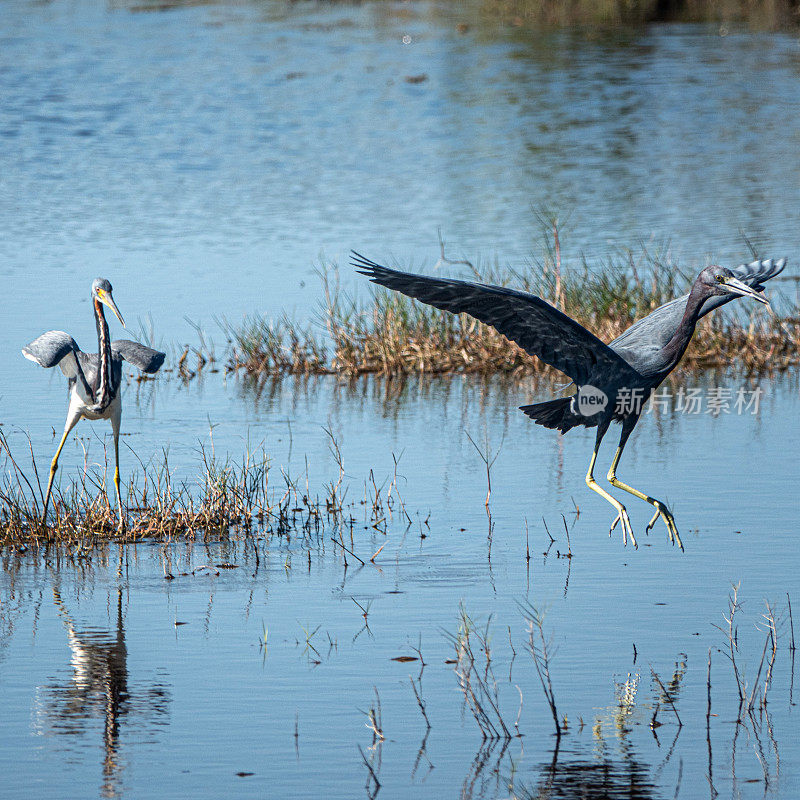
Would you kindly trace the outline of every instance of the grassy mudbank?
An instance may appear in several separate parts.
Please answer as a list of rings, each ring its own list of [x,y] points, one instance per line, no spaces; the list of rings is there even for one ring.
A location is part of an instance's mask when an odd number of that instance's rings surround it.
[[[375,558],[370,551],[357,556],[353,532],[355,525],[383,534],[395,519],[409,526],[412,522],[398,488],[397,469],[382,482],[377,482],[372,471],[359,500],[344,502],[348,491],[338,443],[329,432],[330,450],[338,467],[338,475],[313,492],[307,474],[292,476],[284,468],[273,467],[266,451],[246,452],[239,461],[217,459],[201,446],[198,474],[192,484],[173,481],[167,454],[159,462],[143,463],[122,488],[125,523],[124,531],[118,529],[113,485],[105,475],[110,474],[107,458],[104,469],[90,468],[54,487],[47,524],[42,523],[43,489],[31,448],[22,456],[12,451],[4,434],[0,431],[0,457],[4,475],[0,483],[0,545],[45,545],[52,543],[93,546],[99,541],[133,542],[145,539],[167,540],[216,538],[255,533],[260,536],[287,535],[331,538],[345,563]]]
[[[723,24],[742,23],[758,28],[781,29],[795,27],[800,23],[800,7],[796,0],[666,0],[544,0],[481,0],[479,7],[481,14],[490,19],[497,19],[513,25],[552,26],[592,25],[597,26],[630,25],[663,22],[714,22]]]
[[[338,373],[351,376],[367,373],[394,375],[414,373],[502,373],[521,375],[554,372],[494,330],[467,316],[442,312],[393,292],[378,289],[364,302],[332,289],[328,277],[323,277],[325,296],[321,325],[304,327],[284,318],[276,322],[256,317],[229,331],[233,345],[227,368],[232,371],[243,370],[253,375]],[[446,262],[434,274],[520,288],[544,298],[608,343],[632,324],[672,298],[688,291],[699,267],[680,271],[645,253],[636,260],[610,262],[590,271],[586,262],[577,269],[563,270],[556,250],[525,273],[496,267],[482,271]],[[778,299],[775,315],[749,304],[734,302],[702,319],[679,369],[695,370],[732,364],[754,374],[780,371],[800,362],[800,316],[796,307],[781,315],[782,301]],[[775,279],[767,285],[767,295],[774,297],[782,285]]]

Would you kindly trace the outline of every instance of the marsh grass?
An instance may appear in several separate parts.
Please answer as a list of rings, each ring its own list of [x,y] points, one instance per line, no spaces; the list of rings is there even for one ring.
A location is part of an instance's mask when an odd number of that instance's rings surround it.
[[[490,630],[491,616],[483,628],[479,627],[468,614],[462,602],[459,608],[458,628],[455,633],[444,633],[453,648],[453,667],[464,702],[478,726],[483,740],[510,740],[514,736],[502,713],[499,688],[493,666]]]
[[[263,450],[247,450],[239,461],[217,458],[212,449],[199,445],[197,478],[190,483],[174,481],[167,452],[147,464],[139,459],[139,467],[122,488],[126,524],[123,531],[118,530],[113,485],[105,476],[111,474],[107,455],[100,465],[90,466],[87,458],[82,471],[65,483],[55,485],[47,525],[41,522],[43,487],[30,442],[24,457],[13,452],[4,433],[0,430],[0,453],[5,467],[0,484],[0,545],[46,544],[51,542],[88,545],[104,540],[131,542],[143,539],[167,540],[221,538],[232,535],[301,536],[319,541],[328,535],[339,547],[346,566],[346,553],[365,563],[356,553],[353,532],[357,504],[344,502],[347,491],[340,459],[338,477],[316,493],[310,489],[308,475],[291,476],[286,470],[273,468],[269,455]],[[398,506],[409,520],[396,481],[392,480],[394,498],[374,496],[367,513],[384,521],[393,517]],[[332,448],[339,452],[337,441],[330,435]],[[380,533],[388,534],[385,524]]]
[[[257,317],[248,318],[240,327],[229,326],[228,333],[233,344],[227,368],[261,377],[284,374],[403,375],[418,373],[502,373],[517,377],[535,374],[561,375],[492,329],[465,315],[453,315],[414,301],[395,292],[379,289],[362,301],[338,288],[335,273],[321,274],[324,298],[317,322],[303,326],[285,317],[275,322]],[[614,340],[634,322],[690,288],[696,270],[681,270],[667,259],[644,250],[636,259],[631,253],[593,268],[584,260],[577,268],[562,269],[556,230],[551,244],[546,244],[544,257],[523,271],[493,266],[480,269],[449,264],[443,275],[522,289],[540,296],[607,342]],[[688,371],[731,365],[748,373],[764,374],[782,370],[800,362],[800,316],[795,308],[780,317],[741,302],[717,311],[702,320],[679,368]],[[780,284],[773,282],[767,289],[772,295]]]
[[[318,333],[312,328],[299,325],[286,316],[274,321],[258,316],[248,317],[240,326],[224,325],[225,329],[233,345],[227,367],[228,371],[237,371],[241,369],[253,375],[286,374],[323,374],[331,371],[326,361],[326,348]]]
[[[764,612],[745,615],[737,584],[733,586],[723,624],[712,627],[723,634],[724,645],[709,647],[705,670],[690,668],[690,656],[679,652],[671,670],[661,675],[649,664],[651,681],[648,689],[639,672],[628,672],[623,681],[613,675],[614,697],[612,703],[593,708],[589,717],[571,710],[579,725],[569,725],[567,714],[557,711],[554,684],[564,670],[557,669],[555,640],[564,634],[546,630],[544,613],[525,601],[517,603],[525,623],[524,639],[554,724],[552,759],[536,787],[516,786],[516,766],[512,757],[506,763],[508,797],[517,798],[573,797],[576,790],[588,797],[629,797],[632,764],[626,759],[623,770],[615,770],[609,749],[615,739],[627,749],[633,731],[641,725],[664,756],[654,773],[656,778],[674,753],[679,737],[695,737],[685,744],[694,750],[705,734],[710,796],[716,798],[713,745],[719,748],[723,738],[729,743],[730,774],[721,779],[723,784],[736,781],[748,749],[751,753],[744,769],[759,765],[762,776],[747,779],[768,789],[780,778],[782,766],[773,706],[787,702],[793,706],[794,642],[789,595],[785,606],[764,600]],[[456,633],[443,633],[455,651],[449,660],[458,681],[460,700],[475,721],[483,738],[464,786],[475,786],[482,776],[497,775],[512,737],[531,735],[529,715],[520,730],[523,690],[513,682],[510,668],[506,678],[495,674],[495,659],[506,660],[508,653],[493,645],[489,619],[480,627],[467,613],[463,603],[459,604]],[[686,707],[685,695],[693,693],[704,679],[706,702],[704,719]],[[573,760],[587,723],[591,729],[594,759],[591,763]],[[734,678],[723,664],[713,672],[719,682],[712,707],[712,652],[723,654],[730,663]],[[514,729],[503,717],[514,687],[521,697]],[[508,625],[511,665],[517,652]],[[739,738],[748,744],[744,753],[736,753]],[[492,758],[493,743],[502,745],[497,758]],[[596,773],[598,753],[607,761]],[[669,731],[664,747],[658,732]],[[415,686],[413,699],[424,709]],[[574,701],[568,696],[561,700],[569,707]],[[720,754],[716,754],[718,783]],[[678,784],[683,770],[678,766]],[[422,745],[427,743],[430,724]]]

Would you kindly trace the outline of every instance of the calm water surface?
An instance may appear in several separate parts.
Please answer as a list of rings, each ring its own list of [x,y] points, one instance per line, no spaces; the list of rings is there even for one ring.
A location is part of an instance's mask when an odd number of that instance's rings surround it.
[[[145,462],[167,450],[176,481],[196,482],[201,444],[232,460],[262,444],[274,463],[318,488],[337,474],[323,426],[338,436],[357,518],[368,472],[384,481],[399,456],[399,486],[414,523],[390,519],[386,535],[356,524],[354,550],[365,559],[385,544],[375,565],[346,569],[329,536],[112,548],[76,562],[57,552],[4,553],[0,585],[0,795],[7,797],[358,797],[377,789],[358,747],[382,784],[379,797],[505,797],[511,793],[564,797],[713,797],[764,797],[794,798],[800,793],[800,762],[786,597],[799,598],[797,537],[800,403],[796,375],[764,381],[760,414],[646,414],[619,468],[621,478],[671,502],[687,551],[670,548],[662,525],[644,537],[650,507],[628,503],[642,546],[636,552],[607,535],[612,509],[583,484],[594,435],[578,430],[563,438],[530,424],[515,407],[550,393],[549,387],[460,378],[347,384],[330,377],[262,386],[209,373],[187,386],[171,377],[125,387],[124,441]],[[51,455],[66,407],[62,375],[45,373],[20,357],[19,347],[47,328],[67,329],[89,350],[95,337],[87,295],[92,277],[107,275],[127,319],[153,325],[154,339],[169,348],[197,338],[184,317],[201,322],[225,348],[213,321],[259,311],[310,318],[321,295],[314,271],[323,259],[343,262],[349,247],[421,267],[436,260],[439,224],[454,258],[495,259],[522,269],[540,254],[537,211],[550,207],[567,219],[563,258],[597,263],[626,246],[664,247],[683,266],[749,260],[743,232],[764,256],[794,256],[800,204],[800,55],[796,36],[665,26],[613,34],[535,33],[489,26],[469,4],[454,12],[438,4],[229,4],[153,10],[134,4],[42,4],[0,1],[0,267],[6,299],[0,339],[0,420],[12,446],[22,454],[29,434],[41,466]],[[501,713],[523,738],[484,744],[449,663],[461,605],[490,631]],[[752,686],[764,643],[764,600],[773,603],[781,621],[768,718],[737,727],[736,684],[720,630],[731,584],[740,582],[740,664]],[[546,609],[545,634],[553,637],[552,677],[558,710],[569,726],[557,749],[518,603]],[[82,424],[63,451],[61,481],[102,463],[107,426]],[[485,469],[464,431],[500,452],[492,471],[491,521],[485,512]],[[419,687],[432,727],[428,735],[408,677],[420,675],[420,663],[391,661],[419,649],[426,660]],[[386,740],[376,747],[365,723],[377,690]],[[739,388],[743,380],[724,374],[687,378],[683,386]],[[684,727],[663,700],[651,667],[669,688]],[[706,729],[708,648],[712,648],[712,716]],[[134,453],[123,447],[123,471],[136,468]],[[615,445],[610,434],[600,460],[607,465]],[[562,519],[570,526],[571,560]]]
[[[131,320],[152,314],[157,335],[172,340],[192,335],[183,315],[211,327],[214,315],[237,320],[250,311],[309,313],[320,293],[314,271],[322,258],[343,263],[350,248],[419,265],[438,258],[436,228],[440,225],[453,257],[495,259],[521,267],[541,252],[538,210],[553,209],[564,220],[564,257],[571,264],[584,253],[592,263],[644,241],[653,252],[670,242],[672,256],[691,268],[712,258],[728,264],[749,260],[744,233],[764,256],[793,256],[800,219],[800,46],[795,35],[736,33],[721,37],[713,27],[663,26],[612,34],[538,33],[489,25],[472,7],[424,3],[321,4],[276,2],[206,5],[145,13],[146,3],[33,3],[3,0],[0,30],[0,215],[0,269],[9,297],[29,297],[33,280],[38,313],[23,324],[14,309],[5,329],[14,345],[39,331],[43,320],[91,338],[92,326],[82,302],[96,273],[110,277]]]
[[[712,650],[711,774],[721,797],[764,797],[767,770],[769,797],[796,797],[800,770],[786,596],[797,597],[796,492],[800,438],[797,427],[780,424],[800,412],[795,378],[770,382],[759,415],[645,415],[622,462],[621,477],[672,501],[687,546],[684,555],[669,545],[662,525],[644,537],[650,507],[628,502],[641,547],[636,551],[607,536],[612,511],[582,483],[593,437],[582,430],[561,439],[508,409],[531,389],[457,379],[409,384],[399,394],[372,380],[348,388],[329,378],[304,385],[287,381],[258,400],[240,386],[201,395],[231,417],[213,430],[217,451],[237,453],[247,430],[264,436],[276,462],[300,476],[307,453],[312,487],[337,474],[320,421],[331,426],[340,440],[355,518],[354,549],[365,560],[385,544],[374,565],[344,567],[331,532],[255,541],[116,547],[77,563],[55,553],[4,554],[0,685],[5,701],[2,756],[7,797],[19,797],[32,786],[44,797],[127,796],[304,796],[310,790],[344,798],[363,795],[368,773],[357,748],[361,747],[382,782],[381,797],[508,796],[511,778],[519,795],[552,784],[552,796],[671,797],[707,797],[706,678],[708,651]],[[519,740],[485,744],[459,693],[447,633],[457,632],[460,603],[481,627],[488,621],[501,708],[512,729],[523,693]],[[764,642],[765,599],[781,616],[768,719],[755,729],[736,726],[736,685],[720,630],[732,583],[740,583],[740,666],[753,684]],[[518,604],[526,602],[546,610],[545,628],[555,650],[552,668],[558,711],[570,724],[556,755],[551,721],[526,644],[526,625]],[[399,486],[414,522],[409,528],[396,517],[383,535],[370,528],[359,503],[370,468],[379,484],[392,475],[392,452],[400,457]],[[144,409],[129,402],[137,453],[158,447],[146,417],[188,411],[197,397],[173,384],[159,386]],[[492,474],[491,522],[484,511],[485,474],[464,430],[500,449]],[[422,695],[432,727],[428,739],[408,677],[419,675],[420,663],[391,660],[416,654],[423,653]],[[366,715],[378,689],[386,740],[373,750]],[[651,667],[672,690],[683,729],[661,698]],[[568,549],[561,513],[570,525],[571,559],[562,557]],[[653,737],[649,723],[658,702],[660,726]],[[211,575],[207,565],[236,564]],[[526,520],[532,557],[526,562]]]

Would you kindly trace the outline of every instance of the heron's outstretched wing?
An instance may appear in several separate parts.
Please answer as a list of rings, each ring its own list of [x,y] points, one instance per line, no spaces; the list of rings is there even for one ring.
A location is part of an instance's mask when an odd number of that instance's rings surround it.
[[[78,374],[78,368],[76,360],[77,354],[81,352],[73,337],[62,331],[54,331],[44,333],[22,349],[22,354],[28,359],[37,363],[44,368],[51,368],[58,365],[68,378],[76,378]]]
[[[37,363],[46,368],[51,368],[58,365],[65,376],[69,378],[70,382],[80,381],[88,397],[93,397],[91,386],[93,381],[92,375],[87,378],[85,371],[85,362],[89,357],[81,351],[74,339],[68,334],[62,331],[47,331],[22,349],[22,354],[28,359]]]
[[[635,323],[609,344],[611,348],[628,353],[640,352],[644,355],[648,352],[656,352],[666,345],[675,333],[683,316],[689,296],[688,294],[670,301],[656,309],[648,315]],[[735,277],[758,291],[762,290],[764,283],[778,274],[786,267],[787,258],[776,260],[771,259],[744,264],[732,269]],[[700,317],[737,298],[732,293],[719,296],[712,296],[705,300],[700,312]]]
[[[163,363],[165,358],[165,353],[153,349],[136,342],[128,340],[115,340],[111,344],[112,351],[123,359],[142,371],[148,373],[154,373],[159,370]]]
[[[442,279],[407,273],[383,267],[353,251],[352,265],[374,282],[441,309],[455,313],[466,313],[493,327],[526,351],[569,376],[578,385],[583,385],[599,366],[609,374],[622,379],[636,377],[634,370],[613,350],[578,323],[535,295],[507,288],[450,279]]]

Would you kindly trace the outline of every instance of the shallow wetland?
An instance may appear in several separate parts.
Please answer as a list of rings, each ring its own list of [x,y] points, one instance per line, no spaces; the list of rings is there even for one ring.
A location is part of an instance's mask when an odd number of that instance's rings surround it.
[[[770,425],[770,419],[799,413],[795,378],[774,379],[758,415],[647,414],[624,471],[672,500],[687,549],[682,555],[657,526],[635,551],[608,537],[608,510],[585,491],[582,478],[592,434],[563,437],[535,428],[508,408],[508,399],[526,390],[497,380],[463,377],[411,380],[399,387],[373,377],[346,386],[329,377],[283,380],[255,397],[240,384],[212,394],[236,412],[213,430],[215,449],[233,452],[241,430],[262,421],[282,469],[307,479],[323,500],[340,472],[326,431],[307,422],[323,412],[338,441],[344,468],[342,518],[309,525],[268,532],[266,526],[194,533],[196,538],[134,544],[7,547],[4,554],[2,664],[9,742],[36,735],[36,745],[14,755],[20,790],[44,764],[61,765],[40,791],[55,798],[77,782],[90,794],[101,781],[119,795],[156,773],[167,797],[203,790],[209,780],[235,794],[301,792],[310,774],[334,796],[351,797],[377,778],[385,796],[461,792],[469,796],[507,797],[511,780],[517,795],[576,796],[577,787],[593,787],[594,796],[672,797],[679,782],[685,796],[701,796],[709,769],[719,794],[790,796],[796,790],[797,754],[793,744],[792,652],[787,596],[797,594],[794,522],[775,513],[792,489],[800,442]],[[455,673],[462,611],[471,618],[477,676],[488,666],[479,638],[487,635],[498,710],[513,739],[483,739]],[[530,651],[525,607],[544,611],[543,632],[551,647],[550,674],[562,735],[559,741]],[[737,657],[749,694],[756,688],[754,719],[742,713],[723,626],[733,585],[738,583]],[[176,381],[158,384],[145,405],[153,415],[194,401]],[[776,655],[766,708],[758,705],[767,667],[758,668],[768,636],[766,600],[776,617]],[[486,468],[463,431],[495,451],[489,516],[485,509]],[[198,444],[183,457],[186,482],[203,469]],[[376,527],[371,470],[384,505]],[[629,503],[638,534],[650,514]],[[374,737],[369,712],[379,704],[381,738]],[[737,473],[715,467],[721,459],[748,466]],[[707,667],[711,650],[711,714],[707,719]],[[413,678],[431,726],[429,733],[412,686]],[[689,463],[681,459],[701,441],[706,445]],[[129,415],[143,412],[130,395]]]
[[[476,3],[35,3],[0,3],[0,158],[0,267],[6,300],[0,333],[3,543],[0,552],[0,798],[364,797],[569,798],[796,798],[800,793],[795,638],[799,633],[800,397],[796,359],[800,104],[797,32],[708,24],[658,24],[594,32],[504,23]],[[569,308],[592,312],[579,293],[612,273],[626,281],[605,288],[612,318],[637,292],[632,263],[679,271],[675,295],[704,264],[789,257],[786,273],[766,287],[787,328],[735,304],[706,333],[712,364],[698,351],[638,424],[619,468],[619,477],[666,500],[675,514],[686,552],[671,546],[661,522],[645,536],[651,507],[629,498],[638,551],[608,533],[612,510],[583,483],[595,435],[580,428],[563,437],[532,424],[517,407],[552,395],[553,377],[510,362],[465,374],[398,368],[358,375],[231,369],[230,331],[287,317],[333,352],[317,269],[336,262],[343,294],[372,309],[369,290],[346,265],[351,247],[395,267],[466,277],[467,265],[439,263],[439,228],[449,257],[555,289],[554,214]],[[125,379],[122,468],[129,526],[124,542],[115,533],[105,495],[112,435],[106,423],[81,423],[62,451],[56,499],[62,537],[35,528],[33,452],[41,477],[57,444],[66,408],[63,375],[44,372],[20,356],[19,348],[48,327],[70,331],[87,351],[95,341],[87,289],[96,275],[107,275],[133,333],[170,352],[167,369],[154,380]],[[617,444],[609,435],[597,463],[603,476]],[[405,336],[408,307],[398,307],[392,335]],[[680,404],[690,390],[701,398],[690,412]]]

